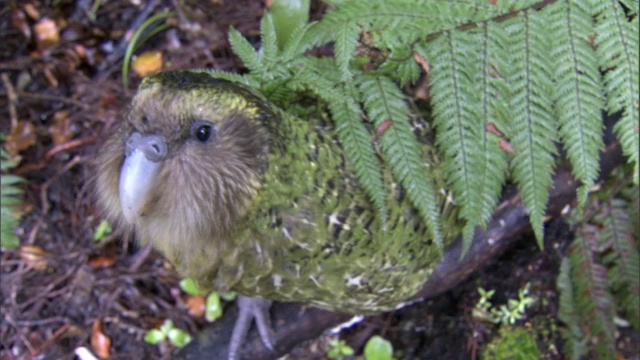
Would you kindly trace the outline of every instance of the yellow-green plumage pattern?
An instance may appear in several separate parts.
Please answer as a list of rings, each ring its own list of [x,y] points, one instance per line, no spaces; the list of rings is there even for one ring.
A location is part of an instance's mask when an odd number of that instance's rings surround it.
[[[246,236],[257,242],[268,237],[270,261],[255,263],[250,260],[243,264],[244,273],[236,272],[229,282],[239,281],[232,288],[244,294],[290,301],[308,301],[330,309],[345,312],[372,312],[392,308],[415,293],[428,277],[439,256],[438,250],[428,238],[428,233],[420,217],[399,190],[390,192],[388,203],[390,211],[388,224],[382,224],[371,202],[360,188],[344,159],[340,145],[335,139],[328,123],[316,121],[306,122],[281,113],[288,130],[285,148],[271,153],[269,161],[270,166],[264,176],[262,194]],[[230,263],[230,273],[246,256],[239,252]],[[264,277],[255,277],[255,273],[264,273]],[[265,272],[267,265],[272,267]]]
[[[310,302],[324,308],[346,313],[367,313],[392,309],[413,295],[428,278],[439,258],[440,251],[430,239],[426,226],[388,170],[384,170],[384,179],[388,189],[388,221],[383,225],[374,207],[351,171],[329,121],[321,115],[300,119],[287,114],[271,105],[259,94],[245,86],[216,79],[203,72],[171,72],[146,79],[134,101],[128,121],[119,132],[162,133],[167,140],[169,155],[159,177],[164,183],[152,189],[148,206],[133,227],[141,242],[150,242],[171,260],[182,275],[192,277],[200,286],[220,291],[235,291],[243,295],[283,301]],[[102,203],[113,220],[125,223],[115,205],[117,196],[114,182],[108,173],[122,164],[122,156],[113,156],[123,148],[124,136],[115,135],[107,144],[98,174],[98,185]],[[189,127],[196,121],[208,121],[217,126],[217,137],[209,144],[198,144],[189,138]],[[425,145],[425,156],[431,152]]]

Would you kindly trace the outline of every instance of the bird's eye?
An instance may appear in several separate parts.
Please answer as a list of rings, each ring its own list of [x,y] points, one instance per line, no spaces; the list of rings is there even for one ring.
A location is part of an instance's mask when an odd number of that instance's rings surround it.
[[[197,122],[192,125],[192,136],[198,141],[203,143],[207,143],[213,136],[215,132],[214,125],[206,122]]]

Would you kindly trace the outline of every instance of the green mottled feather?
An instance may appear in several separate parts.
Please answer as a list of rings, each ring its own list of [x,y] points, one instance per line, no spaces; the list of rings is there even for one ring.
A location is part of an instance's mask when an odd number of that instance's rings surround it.
[[[402,186],[394,182],[389,168],[383,165],[383,179],[387,190],[388,221],[383,224],[376,208],[359,185],[336,137],[331,122],[319,114],[302,119],[287,114],[271,105],[259,94],[243,85],[214,78],[203,72],[172,72],[153,76],[144,81],[133,103],[131,113],[119,133],[108,141],[99,161],[98,191],[108,216],[124,224],[117,200],[117,184],[113,175],[119,173],[125,139],[131,131],[162,134],[166,138],[169,154],[145,212],[134,226],[138,238],[144,243],[150,242],[170,260],[181,274],[192,278],[202,287],[283,301],[309,302],[328,309],[350,313],[375,312],[392,309],[416,293],[429,277],[440,255],[421,217],[409,201]],[[218,135],[213,144],[203,145],[190,140],[188,130],[193,122],[205,120],[218,125]],[[414,131],[421,138],[426,137],[425,125],[415,120]],[[424,140],[422,151],[426,162],[434,155]]]

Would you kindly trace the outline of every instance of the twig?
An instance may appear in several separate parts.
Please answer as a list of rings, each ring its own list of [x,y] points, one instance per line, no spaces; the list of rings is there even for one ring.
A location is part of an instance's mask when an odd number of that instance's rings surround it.
[[[75,99],[58,96],[39,94],[35,93],[23,92],[19,92],[19,97],[38,100],[55,102],[59,102],[69,104],[87,110],[91,107],[87,104]]]
[[[53,317],[44,319],[26,320],[22,320],[16,321],[16,324],[22,326],[41,326],[61,322],[65,323],[71,321],[67,318],[62,317],[58,316],[55,316],[57,317]]]
[[[11,82],[7,73],[2,73],[0,76],[3,84],[7,90],[8,108],[10,116],[11,126],[12,130],[16,127],[18,122],[17,115],[16,104],[18,99],[14,88]]]
[[[50,205],[48,199],[48,190],[51,183],[56,180],[63,174],[68,171],[73,167],[87,160],[85,157],[75,156],[72,160],[66,163],[62,170],[46,181],[41,187],[40,192],[41,206],[41,210],[43,214],[47,214],[49,210]]]
[[[54,332],[52,336],[47,339],[42,345],[37,348],[35,353],[33,353],[34,357],[40,354],[48,347],[59,337],[71,327],[71,324],[67,323],[66,323],[63,325]]]
[[[86,138],[73,140],[63,144],[57,145],[52,148],[45,154],[45,159],[37,163],[30,163],[19,167],[12,172],[16,175],[23,175],[27,173],[40,170],[46,167],[49,163],[52,157],[58,153],[62,151],[70,150],[70,149],[86,145],[93,143],[97,141],[97,137]],[[71,164],[74,166],[81,162],[87,161],[84,157],[77,160],[78,162]],[[61,172],[55,176],[61,175]],[[70,169],[66,167],[66,171]],[[72,161],[76,160],[75,157]]]
[[[5,320],[16,329],[16,331],[19,337],[28,349],[31,355],[34,356],[36,353],[34,348],[30,341],[27,339],[23,332],[22,328],[17,325],[11,316],[7,313],[5,313],[4,316]]]
[[[45,156],[45,160],[49,160],[59,152],[69,150],[76,147],[79,147],[93,143],[97,141],[97,137],[91,137],[89,138],[85,138],[72,140],[55,146],[48,151]]]
[[[64,288],[54,291],[52,290],[65,281],[66,281],[78,271],[79,265],[71,268],[63,275],[59,277],[52,282],[47,285],[44,289],[38,291],[38,295],[28,299],[17,305],[21,312],[28,308],[32,305],[43,299],[54,297],[59,295],[68,294],[69,289]]]

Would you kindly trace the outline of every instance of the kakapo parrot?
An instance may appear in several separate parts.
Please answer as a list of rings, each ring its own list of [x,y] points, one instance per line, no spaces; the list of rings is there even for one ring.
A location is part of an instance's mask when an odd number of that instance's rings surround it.
[[[116,226],[132,231],[142,244],[151,244],[171,262],[182,276],[193,278],[202,289],[238,292],[240,313],[231,340],[229,358],[235,358],[245,333],[254,319],[266,347],[273,345],[268,310],[272,300],[311,303],[322,308],[342,313],[363,314],[392,310],[416,293],[429,277],[440,256],[440,251],[431,239],[426,224],[383,164],[384,179],[389,188],[387,201],[388,217],[385,223],[354,175],[330,122],[320,116],[303,119],[288,115],[268,102],[260,93],[242,84],[219,79],[204,71],[171,71],[144,78],[121,127],[107,140],[98,156],[96,182],[98,201],[107,216]]]

